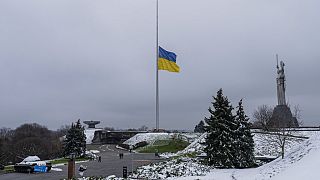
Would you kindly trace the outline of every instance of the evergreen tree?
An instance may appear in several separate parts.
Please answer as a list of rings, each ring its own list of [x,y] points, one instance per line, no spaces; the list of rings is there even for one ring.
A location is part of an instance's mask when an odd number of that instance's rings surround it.
[[[204,133],[205,131],[204,127],[205,127],[204,121],[201,120],[198,125],[195,126],[194,132],[197,133]]]
[[[80,157],[84,155],[85,155],[86,147],[86,137],[84,132],[84,128],[81,124],[79,119],[75,125],[72,123],[71,127],[68,131],[66,137],[64,141],[64,155],[65,157],[71,155],[69,154],[74,153],[76,157]]]
[[[251,167],[255,164],[254,151],[254,144],[253,137],[250,130],[251,122],[250,124],[249,119],[245,114],[244,109],[242,103],[242,99],[241,99],[238,105],[235,119],[236,121],[237,128],[234,135],[235,135],[234,140],[235,138],[235,145],[237,150],[235,154],[234,165],[237,168],[244,168]]]
[[[222,88],[217,92],[217,96],[212,98],[215,100],[212,102],[213,108],[209,107],[210,117],[204,119],[207,124],[205,127],[205,131],[207,132],[207,136],[204,143],[206,146],[204,150],[207,155],[207,161],[208,165],[212,165],[216,167],[223,168],[229,168],[234,167],[234,157],[236,149],[234,146],[234,137],[233,133],[236,127],[235,118],[232,113],[233,109],[227,98],[223,95]]]

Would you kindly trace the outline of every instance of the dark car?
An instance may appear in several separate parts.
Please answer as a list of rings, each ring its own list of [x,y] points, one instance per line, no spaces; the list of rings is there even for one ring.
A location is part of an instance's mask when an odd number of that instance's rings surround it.
[[[5,166],[1,164],[0,165],[0,170],[4,170]]]

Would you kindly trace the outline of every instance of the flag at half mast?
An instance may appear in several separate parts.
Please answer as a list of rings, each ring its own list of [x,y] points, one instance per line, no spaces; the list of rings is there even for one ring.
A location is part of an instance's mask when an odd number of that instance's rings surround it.
[[[159,46],[159,50],[158,65],[158,70],[166,70],[170,72],[177,72],[177,74],[180,70],[180,68],[176,63],[176,54],[172,52],[167,51]]]

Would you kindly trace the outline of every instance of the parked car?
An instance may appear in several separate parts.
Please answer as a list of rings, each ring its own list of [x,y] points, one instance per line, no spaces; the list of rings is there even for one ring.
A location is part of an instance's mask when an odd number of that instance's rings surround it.
[[[45,162],[46,161],[41,161],[39,157],[37,156],[29,156],[26,158],[21,162],[14,165],[14,168],[16,172],[28,173],[39,172],[48,172],[50,171],[52,166],[51,163]]]

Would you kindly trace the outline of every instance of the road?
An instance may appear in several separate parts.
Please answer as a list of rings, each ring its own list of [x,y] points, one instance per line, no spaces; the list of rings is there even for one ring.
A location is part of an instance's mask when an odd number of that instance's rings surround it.
[[[120,150],[115,148],[115,145],[97,145],[95,146],[91,146],[90,149],[95,149],[100,151],[100,155],[102,160],[101,162],[96,161],[90,161],[76,164],[76,177],[80,177],[78,170],[80,164],[87,167],[87,169],[84,174],[84,176],[100,176],[105,177],[111,175],[115,175],[122,178],[122,172],[123,166],[127,166],[128,172],[130,172],[135,169],[139,166],[152,163],[153,162],[157,162],[162,160],[154,156],[154,154],[138,153],[130,153],[127,151]],[[18,173],[14,173],[4,174],[0,175],[0,180],[44,180],[42,179],[50,180],[57,180],[67,178],[67,166],[63,165],[55,168],[63,169],[60,171],[55,171],[53,170],[48,173],[36,173],[30,174]],[[119,159],[119,154],[121,151],[124,155],[123,159]]]

